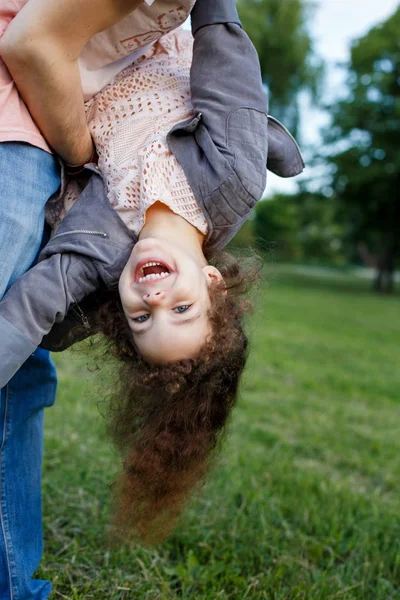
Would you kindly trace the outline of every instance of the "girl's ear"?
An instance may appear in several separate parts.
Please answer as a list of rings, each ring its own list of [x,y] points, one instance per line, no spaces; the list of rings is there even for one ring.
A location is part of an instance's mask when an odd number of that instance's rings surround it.
[[[202,269],[207,281],[207,285],[216,284],[223,284],[224,280],[222,275],[220,271],[215,267],[210,265],[205,265]],[[226,294],[226,289],[225,292]]]

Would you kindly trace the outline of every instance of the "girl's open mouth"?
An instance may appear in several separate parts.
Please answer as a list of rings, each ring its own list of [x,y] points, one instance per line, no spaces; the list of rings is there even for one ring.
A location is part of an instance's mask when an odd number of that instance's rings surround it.
[[[172,272],[172,269],[164,263],[159,261],[151,261],[147,260],[141,262],[137,267],[135,275],[135,282],[139,283],[143,283],[151,281],[164,279],[170,276]]]

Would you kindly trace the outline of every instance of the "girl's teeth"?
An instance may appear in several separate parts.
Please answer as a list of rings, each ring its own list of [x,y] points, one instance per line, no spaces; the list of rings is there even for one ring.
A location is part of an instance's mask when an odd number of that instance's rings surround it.
[[[162,278],[166,277],[170,274],[169,271],[161,273],[162,274],[152,274],[145,276],[143,275],[144,271],[145,268],[153,266],[166,266],[159,262],[149,262],[142,266],[140,270],[142,277],[140,277],[138,281],[143,281],[147,279],[152,279],[162,277]]]
[[[147,267],[154,266],[163,266],[163,264],[158,262],[150,262],[148,263],[147,263],[141,268],[142,270]]]
[[[150,274],[146,276],[140,277],[138,280],[139,284],[141,282],[144,282],[150,280],[165,278],[169,276],[171,274],[168,272],[164,272],[160,274]],[[150,265],[145,265],[148,266]]]

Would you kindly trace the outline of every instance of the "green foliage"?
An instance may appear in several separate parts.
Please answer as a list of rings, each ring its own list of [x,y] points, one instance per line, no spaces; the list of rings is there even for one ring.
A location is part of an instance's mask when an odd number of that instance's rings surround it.
[[[248,248],[254,246],[254,241],[253,224],[251,219],[248,219],[241,228],[232,240],[229,245],[229,249],[242,248]]]
[[[396,259],[400,253],[400,87],[400,7],[386,22],[375,27],[353,44],[348,79],[348,93],[345,99],[330,107],[333,118],[333,126],[324,135],[331,148],[330,162],[333,168],[332,185],[340,200],[343,219],[347,224],[346,236],[355,244],[362,242],[368,245],[370,252],[377,255],[380,269],[393,272]]]
[[[293,197],[293,200],[296,204],[298,211],[298,223],[297,238],[302,250],[302,258],[308,261],[313,261],[324,262],[334,264],[343,264],[347,259],[343,242],[343,228],[338,219],[338,212],[336,203],[334,199],[321,194],[306,192],[301,192]]]
[[[297,207],[292,201],[292,197],[279,194],[270,199],[261,201],[256,205],[255,212],[254,227],[256,243],[263,250],[277,250],[279,257],[285,259],[295,259],[300,257],[300,250],[298,241],[296,236],[298,220],[298,212]]]
[[[325,262],[338,264],[344,262],[342,239],[343,233],[341,225],[337,221],[337,209],[335,201],[322,195],[304,192],[294,195],[288,195],[278,194],[271,199],[259,202],[255,209],[254,228],[256,244],[262,249],[267,250],[274,249],[278,258],[285,260],[296,260]]]
[[[321,63],[313,53],[312,42],[307,29],[307,23],[312,13],[312,4],[306,0],[239,0],[238,5],[239,14],[245,30],[253,41],[258,53],[264,80],[270,90],[270,112],[275,116],[282,119],[292,132],[296,132],[299,117],[298,94],[300,90],[305,89],[311,91],[315,100],[318,84],[321,80],[322,68]]]
[[[106,393],[98,372],[88,373],[85,368],[87,358],[67,352],[56,356],[59,374],[59,393],[55,406],[46,411],[43,500],[45,532],[45,558],[36,577],[52,579],[54,599],[85,600],[397,600],[400,596],[400,441],[398,420],[400,376],[397,357],[400,338],[397,299],[370,295],[366,283],[343,278],[299,276],[282,266],[261,285],[252,328],[252,350],[241,396],[220,461],[201,497],[194,502],[179,528],[167,543],[154,549],[133,548],[111,549],[105,541],[110,486],[118,463],[104,434],[104,424],[96,404]]]

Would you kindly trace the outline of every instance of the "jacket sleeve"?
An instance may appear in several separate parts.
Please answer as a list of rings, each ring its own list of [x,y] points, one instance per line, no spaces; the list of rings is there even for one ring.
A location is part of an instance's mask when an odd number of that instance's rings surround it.
[[[263,86],[258,55],[248,35],[243,30],[235,6],[234,0],[198,0],[191,13],[192,31],[194,38],[193,57],[190,82],[192,103],[196,113],[201,113],[203,122],[207,128],[214,142],[223,148],[229,140],[227,134],[228,120],[234,111],[245,107],[246,111],[256,111],[261,113],[260,118],[265,129],[267,125],[268,100]]]
[[[15,282],[0,303],[0,389],[5,385],[40,343],[44,335],[50,331],[54,323],[62,321],[71,306],[98,288],[100,284],[100,277],[93,261],[71,253],[55,254],[36,265]]]
[[[92,175],[88,184],[64,219],[54,235],[43,249],[39,257],[39,262],[13,284],[0,303],[0,388],[4,386],[52,329],[53,325],[62,323],[71,310],[76,310],[86,297],[94,294],[100,287],[114,288],[136,242],[136,237],[128,230],[107,199],[102,177],[97,173]]]
[[[249,37],[242,29],[233,0],[197,0],[192,13],[192,30],[194,37],[193,60],[191,70],[191,91],[192,103],[196,113],[201,115],[201,121],[215,146],[224,156],[235,171],[247,192],[257,201],[263,193],[266,183],[266,170],[268,150],[268,101],[263,85],[258,55]]]
[[[192,30],[194,38],[193,59],[191,71],[191,94],[193,106],[197,115],[197,122],[186,124],[185,131],[195,131],[197,143],[206,154],[213,165],[217,163],[223,165],[222,156],[228,160],[224,170],[233,167],[250,199],[257,201],[265,190],[267,168],[281,177],[292,177],[304,171],[304,162],[299,148],[293,137],[280,122],[268,115],[268,100],[264,89],[258,55],[251,41],[242,28],[236,9],[234,0],[197,0],[191,14]],[[184,171],[190,170],[190,165],[183,155]],[[195,190],[203,196],[208,190],[204,188]],[[211,147],[211,143],[220,155],[217,159]],[[195,177],[191,182],[196,187]]]
[[[248,216],[250,210],[261,197],[265,189],[268,151],[268,128],[267,99],[262,82],[258,55],[250,39],[241,27],[233,0],[197,0],[191,14],[194,41],[190,80],[191,99],[195,114],[194,119],[175,125],[168,134],[169,146],[179,161],[187,177],[194,194],[200,203],[210,227],[206,245],[215,248],[227,243],[226,233],[229,228],[232,237]],[[225,232],[221,237],[218,233],[222,227]]]

